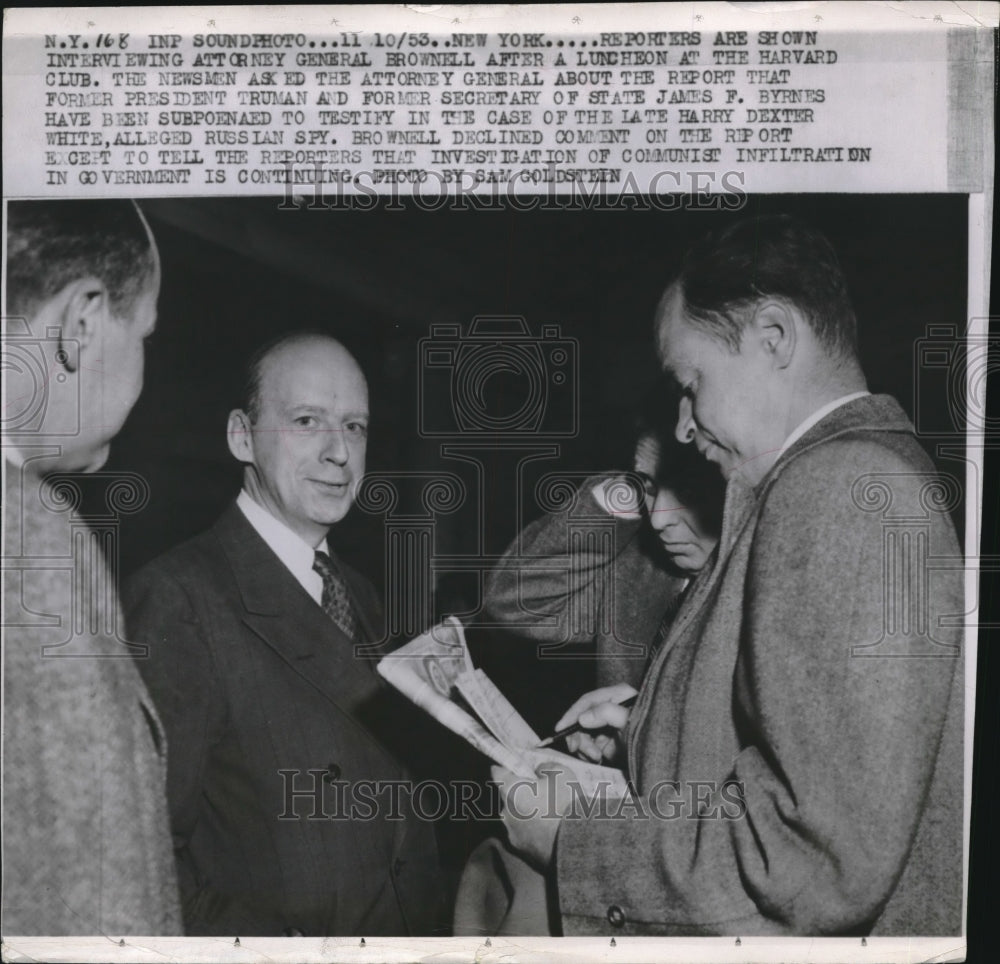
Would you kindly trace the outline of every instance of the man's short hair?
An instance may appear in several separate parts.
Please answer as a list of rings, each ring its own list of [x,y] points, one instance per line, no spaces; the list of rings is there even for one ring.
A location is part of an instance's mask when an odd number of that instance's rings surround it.
[[[739,350],[743,331],[750,318],[750,310],[761,298],[774,297],[789,301],[801,311],[819,341],[833,357],[851,357],[857,354],[856,318],[838,259],[826,236],[789,215],[774,215],[742,220],[721,231],[709,235],[689,250],[677,279],[683,300],[685,318],[694,326],[725,342],[734,352]]]
[[[30,316],[39,304],[61,291],[66,285],[82,278],[95,277],[105,285],[109,293],[111,311],[116,317],[129,318],[139,296],[146,291],[155,271],[156,260],[147,228],[135,203],[128,200],[55,200],[51,201],[13,201],[8,204],[7,313]]]

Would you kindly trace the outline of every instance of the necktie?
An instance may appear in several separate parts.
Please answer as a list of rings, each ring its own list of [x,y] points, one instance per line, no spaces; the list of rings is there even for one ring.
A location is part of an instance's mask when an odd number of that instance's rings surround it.
[[[356,641],[358,632],[358,623],[352,607],[345,583],[327,553],[317,550],[315,553],[313,569],[321,576],[323,584],[321,606],[326,613],[351,641]]]

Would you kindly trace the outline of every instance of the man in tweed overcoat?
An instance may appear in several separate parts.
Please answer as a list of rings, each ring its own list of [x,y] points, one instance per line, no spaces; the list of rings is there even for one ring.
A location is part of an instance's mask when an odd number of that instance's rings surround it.
[[[660,304],[657,321],[661,360],[682,394],[676,434],[718,465],[728,482],[720,546],[688,594],[630,712],[610,703],[604,690],[579,700],[560,722],[619,728],[620,740],[598,746],[588,732],[573,741],[583,755],[620,758],[637,790],[629,805],[587,814],[551,774],[509,795],[504,819],[513,846],[543,868],[555,864],[561,922],[565,934],[953,935],[962,925],[963,767],[962,581],[959,550],[948,510],[948,485],[938,477],[896,400],[868,393],[857,355],[854,315],[838,261],[825,237],[789,218],[774,217],[742,222],[694,247]],[[497,771],[509,792],[517,782],[511,773]]]
[[[77,516],[75,473],[96,473],[143,386],[143,342],[155,325],[160,276],[158,255],[148,227],[132,201],[11,202],[8,206],[7,318],[4,367],[8,382],[4,445],[3,933],[6,940],[19,935],[174,935],[180,933],[180,913],[166,799],[166,745],[162,726],[133,660],[138,651],[126,643],[108,531],[96,532]],[[116,474],[101,480],[109,512],[142,505],[143,480]]]

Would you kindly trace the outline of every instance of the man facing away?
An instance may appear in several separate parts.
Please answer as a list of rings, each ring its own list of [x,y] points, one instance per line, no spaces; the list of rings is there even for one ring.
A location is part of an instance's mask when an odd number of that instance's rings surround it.
[[[927,559],[961,560],[951,521],[939,503],[940,482],[895,399],[869,394],[857,356],[854,315],[839,264],[826,238],[791,218],[769,217],[739,223],[695,246],[661,301],[657,321],[661,361],[682,392],[676,437],[697,447],[729,480],[717,559],[698,577],[649,668],[632,711],[613,705],[602,690],[578,701],[556,726],[579,720],[591,730],[610,726],[619,739],[599,745],[589,732],[572,736],[572,747],[592,759],[620,759],[635,785],[638,806],[611,820],[580,812],[564,788],[545,775],[512,798],[513,774],[497,770],[509,793],[504,820],[513,846],[541,867],[555,866],[560,914],[566,934],[952,935],[961,932],[963,796],[962,566],[930,568]],[[557,795],[556,817],[543,806],[552,791]]]
[[[231,454],[244,465],[243,491],[210,530],[153,561],[131,580],[124,596],[130,635],[149,646],[150,657],[141,667],[175,750],[169,766],[169,796],[186,930],[196,934],[306,935],[407,935],[433,932],[438,897],[436,847],[430,825],[379,805],[354,818],[342,802],[360,782],[404,780],[407,773],[373,733],[384,692],[371,661],[356,650],[380,640],[380,608],[373,586],[339,558],[328,541],[328,530],[348,513],[364,473],[369,414],[367,384],[357,362],[341,343],[324,334],[289,334],[258,353],[249,366],[245,405],[229,414],[228,441]]]
[[[176,935],[180,916],[166,802],[166,745],[161,725],[126,644],[113,564],[86,525],[73,515],[74,473],[97,473],[143,386],[144,340],[154,329],[160,280],[159,256],[145,220],[131,201],[12,202],[8,205],[7,328],[5,333],[4,540],[3,891],[3,935]]]

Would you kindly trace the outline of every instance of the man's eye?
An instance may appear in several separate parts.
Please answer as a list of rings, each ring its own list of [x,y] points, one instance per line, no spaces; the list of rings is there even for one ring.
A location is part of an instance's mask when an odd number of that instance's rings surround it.
[[[303,415],[295,418],[294,421],[297,426],[305,428],[313,427],[316,423],[316,420],[314,416]]]
[[[345,427],[348,434],[357,437],[365,437],[367,434],[367,425],[359,422],[350,422]]]

